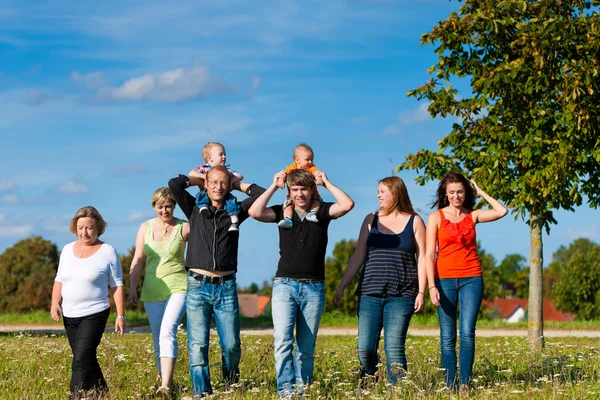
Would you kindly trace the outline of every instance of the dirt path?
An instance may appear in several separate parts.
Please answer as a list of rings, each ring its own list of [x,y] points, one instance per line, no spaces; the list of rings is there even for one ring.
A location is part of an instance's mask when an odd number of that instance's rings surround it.
[[[4,325],[0,327],[0,333],[16,333],[21,332],[35,334],[61,334],[65,332],[61,325]],[[571,330],[547,329],[544,331],[545,337],[577,337],[600,338],[600,330]],[[484,337],[527,337],[527,330],[523,329],[477,329],[477,336]],[[334,336],[343,335],[357,336],[357,328],[337,327],[323,327],[319,329],[319,335],[324,336]],[[410,328],[408,334],[415,336],[439,337],[439,329],[435,328]],[[242,335],[259,335],[272,336],[273,330],[270,328],[266,329],[242,329]],[[128,328],[128,333],[150,333],[149,326]],[[107,333],[111,330],[107,328]]]

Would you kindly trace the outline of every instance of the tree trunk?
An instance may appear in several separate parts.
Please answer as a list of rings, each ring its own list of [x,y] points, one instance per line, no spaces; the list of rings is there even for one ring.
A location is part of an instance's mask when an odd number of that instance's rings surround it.
[[[528,314],[528,340],[530,349],[535,350],[540,350],[544,347],[543,324],[543,252],[542,235],[543,219],[542,208],[533,208],[530,214],[530,268]]]

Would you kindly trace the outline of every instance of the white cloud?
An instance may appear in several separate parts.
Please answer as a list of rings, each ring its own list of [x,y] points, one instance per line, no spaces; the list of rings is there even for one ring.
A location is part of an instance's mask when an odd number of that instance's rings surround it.
[[[38,106],[48,101],[53,100],[60,99],[61,95],[57,93],[49,91],[44,91],[33,89],[28,92],[26,96],[26,101],[29,105],[34,106]]]
[[[599,240],[599,235],[596,226],[582,226],[577,228],[568,228],[566,232],[567,236],[572,240],[580,238],[587,238],[591,240]]]
[[[88,193],[88,187],[82,182],[78,180],[74,179],[69,179],[59,185],[56,189],[57,192],[63,194],[83,194]]]
[[[4,226],[0,226],[0,237],[5,238],[18,238],[29,235],[32,231],[32,226],[30,225],[10,226],[6,226],[2,225]]]
[[[256,91],[261,87],[262,83],[262,79],[258,76],[257,77],[256,75],[252,77],[252,90],[255,91]]]
[[[81,74],[77,71],[73,71],[71,74],[71,79],[75,82],[82,85],[84,89],[89,90],[96,90],[106,86],[109,84],[107,79],[104,73],[100,71],[93,72],[86,74]]]
[[[155,214],[151,212],[133,212],[127,217],[125,221],[130,223],[133,222],[139,222],[147,220],[155,216]]]
[[[5,204],[16,204],[18,203],[18,199],[16,195],[12,194],[6,194],[0,197],[0,203]]]
[[[0,180],[0,192],[7,192],[12,190],[17,187],[17,186],[16,182],[8,180]]]
[[[348,122],[351,124],[360,124],[368,122],[371,120],[371,116],[357,116],[359,117],[354,117],[349,120]]]
[[[408,111],[404,111],[399,113],[397,122],[385,128],[383,133],[385,136],[394,135],[400,134],[402,131],[402,127],[415,123],[422,122],[428,120],[432,118],[428,111],[429,103],[423,103],[416,109]]]
[[[149,74],[129,79],[119,87],[105,86],[100,88],[97,92],[97,97],[101,99],[107,99],[121,101],[133,101],[150,100],[162,102],[175,102],[203,97],[219,92],[233,91],[233,87],[218,81],[212,78],[207,67],[199,65],[190,68],[179,68],[156,74]]]

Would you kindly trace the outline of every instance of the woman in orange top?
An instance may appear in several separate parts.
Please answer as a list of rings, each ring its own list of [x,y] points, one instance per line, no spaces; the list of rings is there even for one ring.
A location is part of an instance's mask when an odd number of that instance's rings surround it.
[[[452,389],[456,388],[456,371],[457,367],[456,348],[456,334],[457,310],[460,303],[460,336],[461,340],[459,353],[460,369],[460,385],[468,385],[471,381],[475,344],[475,326],[483,294],[483,283],[481,265],[478,257],[475,224],[498,220],[507,214],[507,209],[499,202],[488,195],[471,179],[474,189],[460,172],[451,171],[440,181],[433,207],[439,210],[430,214],[427,221],[426,238],[426,267],[431,302],[437,307],[440,327],[442,367],[444,371],[446,385]],[[492,206],[492,210],[473,210],[475,202],[475,194],[483,198]]]

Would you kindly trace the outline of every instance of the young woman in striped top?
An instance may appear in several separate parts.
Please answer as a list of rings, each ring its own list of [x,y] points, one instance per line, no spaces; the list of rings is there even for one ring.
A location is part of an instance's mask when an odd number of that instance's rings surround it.
[[[483,294],[482,269],[478,258],[475,225],[479,223],[495,221],[507,215],[507,209],[499,202],[488,195],[471,179],[474,189],[460,172],[451,171],[441,180],[433,206],[439,209],[429,215],[427,223],[426,262],[431,302],[437,307],[440,326],[442,367],[444,371],[446,386],[455,389],[457,364],[456,351],[456,331],[457,310],[460,303],[460,385],[469,385],[471,378],[475,345],[475,326]],[[492,210],[473,210],[475,202],[475,194],[483,198],[492,206]]]
[[[358,308],[359,323],[358,344],[358,352],[362,376],[375,374],[379,360],[377,350],[381,329],[384,329],[384,349],[389,383],[395,383],[407,368],[405,352],[405,341],[409,323],[413,313],[422,310],[426,285],[425,256],[425,228],[423,220],[415,213],[404,182],[397,176],[382,179],[379,183],[378,189],[379,211],[370,214],[364,219],[355,251],[349,262],[343,278],[334,296],[334,302],[339,306],[344,290],[364,264],[356,294],[360,296]]]

